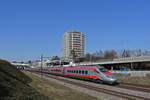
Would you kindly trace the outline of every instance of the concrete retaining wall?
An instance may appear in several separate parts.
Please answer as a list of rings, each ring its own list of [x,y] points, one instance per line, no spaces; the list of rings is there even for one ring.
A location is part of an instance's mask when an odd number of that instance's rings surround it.
[[[111,71],[112,73],[125,74],[130,74],[132,76],[147,76],[145,75],[150,74],[150,71]]]

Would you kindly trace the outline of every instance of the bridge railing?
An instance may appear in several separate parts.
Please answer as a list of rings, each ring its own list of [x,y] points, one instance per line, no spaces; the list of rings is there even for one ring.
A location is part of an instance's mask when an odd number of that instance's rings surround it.
[[[150,56],[142,56],[138,57],[133,57],[123,58],[118,58],[120,59],[116,58],[118,59],[113,59],[113,61],[130,61],[143,60],[149,60],[150,62]]]

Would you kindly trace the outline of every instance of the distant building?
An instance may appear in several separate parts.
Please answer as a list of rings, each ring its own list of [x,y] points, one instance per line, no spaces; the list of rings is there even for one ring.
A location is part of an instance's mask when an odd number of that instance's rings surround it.
[[[70,59],[72,56],[73,51],[76,57],[80,57],[84,56],[84,46],[85,48],[84,42],[85,44],[84,39],[85,38],[84,34],[80,33],[82,32],[76,31],[70,31],[66,32],[63,36],[62,51],[62,57],[66,59]]]

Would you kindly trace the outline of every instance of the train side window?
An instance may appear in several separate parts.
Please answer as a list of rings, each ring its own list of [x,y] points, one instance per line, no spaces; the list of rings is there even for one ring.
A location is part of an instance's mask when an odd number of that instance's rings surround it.
[[[82,70],[82,74],[84,74],[84,70]]]
[[[77,69],[76,72],[77,73],[78,73]]]
[[[88,71],[85,71],[85,74],[88,74]]]
[[[81,70],[79,70],[79,74],[81,74]]]

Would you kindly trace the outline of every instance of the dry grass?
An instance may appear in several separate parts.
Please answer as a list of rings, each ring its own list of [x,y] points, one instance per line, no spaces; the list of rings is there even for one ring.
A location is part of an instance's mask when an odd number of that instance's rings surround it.
[[[43,95],[38,92],[33,88],[28,85],[32,80],[30,78],[20,71],[16,69],[16,67],[12,65],[8,62],[4,60],[0,60],[0,100],[50,100],[45,96]]]
[[[96,98],[83,93],[79,92],[75,90],[73,90],[62,85],[48,81],[49,80],[42,79],[33,75],[29,74],[31,73],[25,73],[31,78],[32,78],[33,81],[29,84],[31,86],[37,90],[39,92],[45,95],[51,99],[54,100],[99,100]]]

